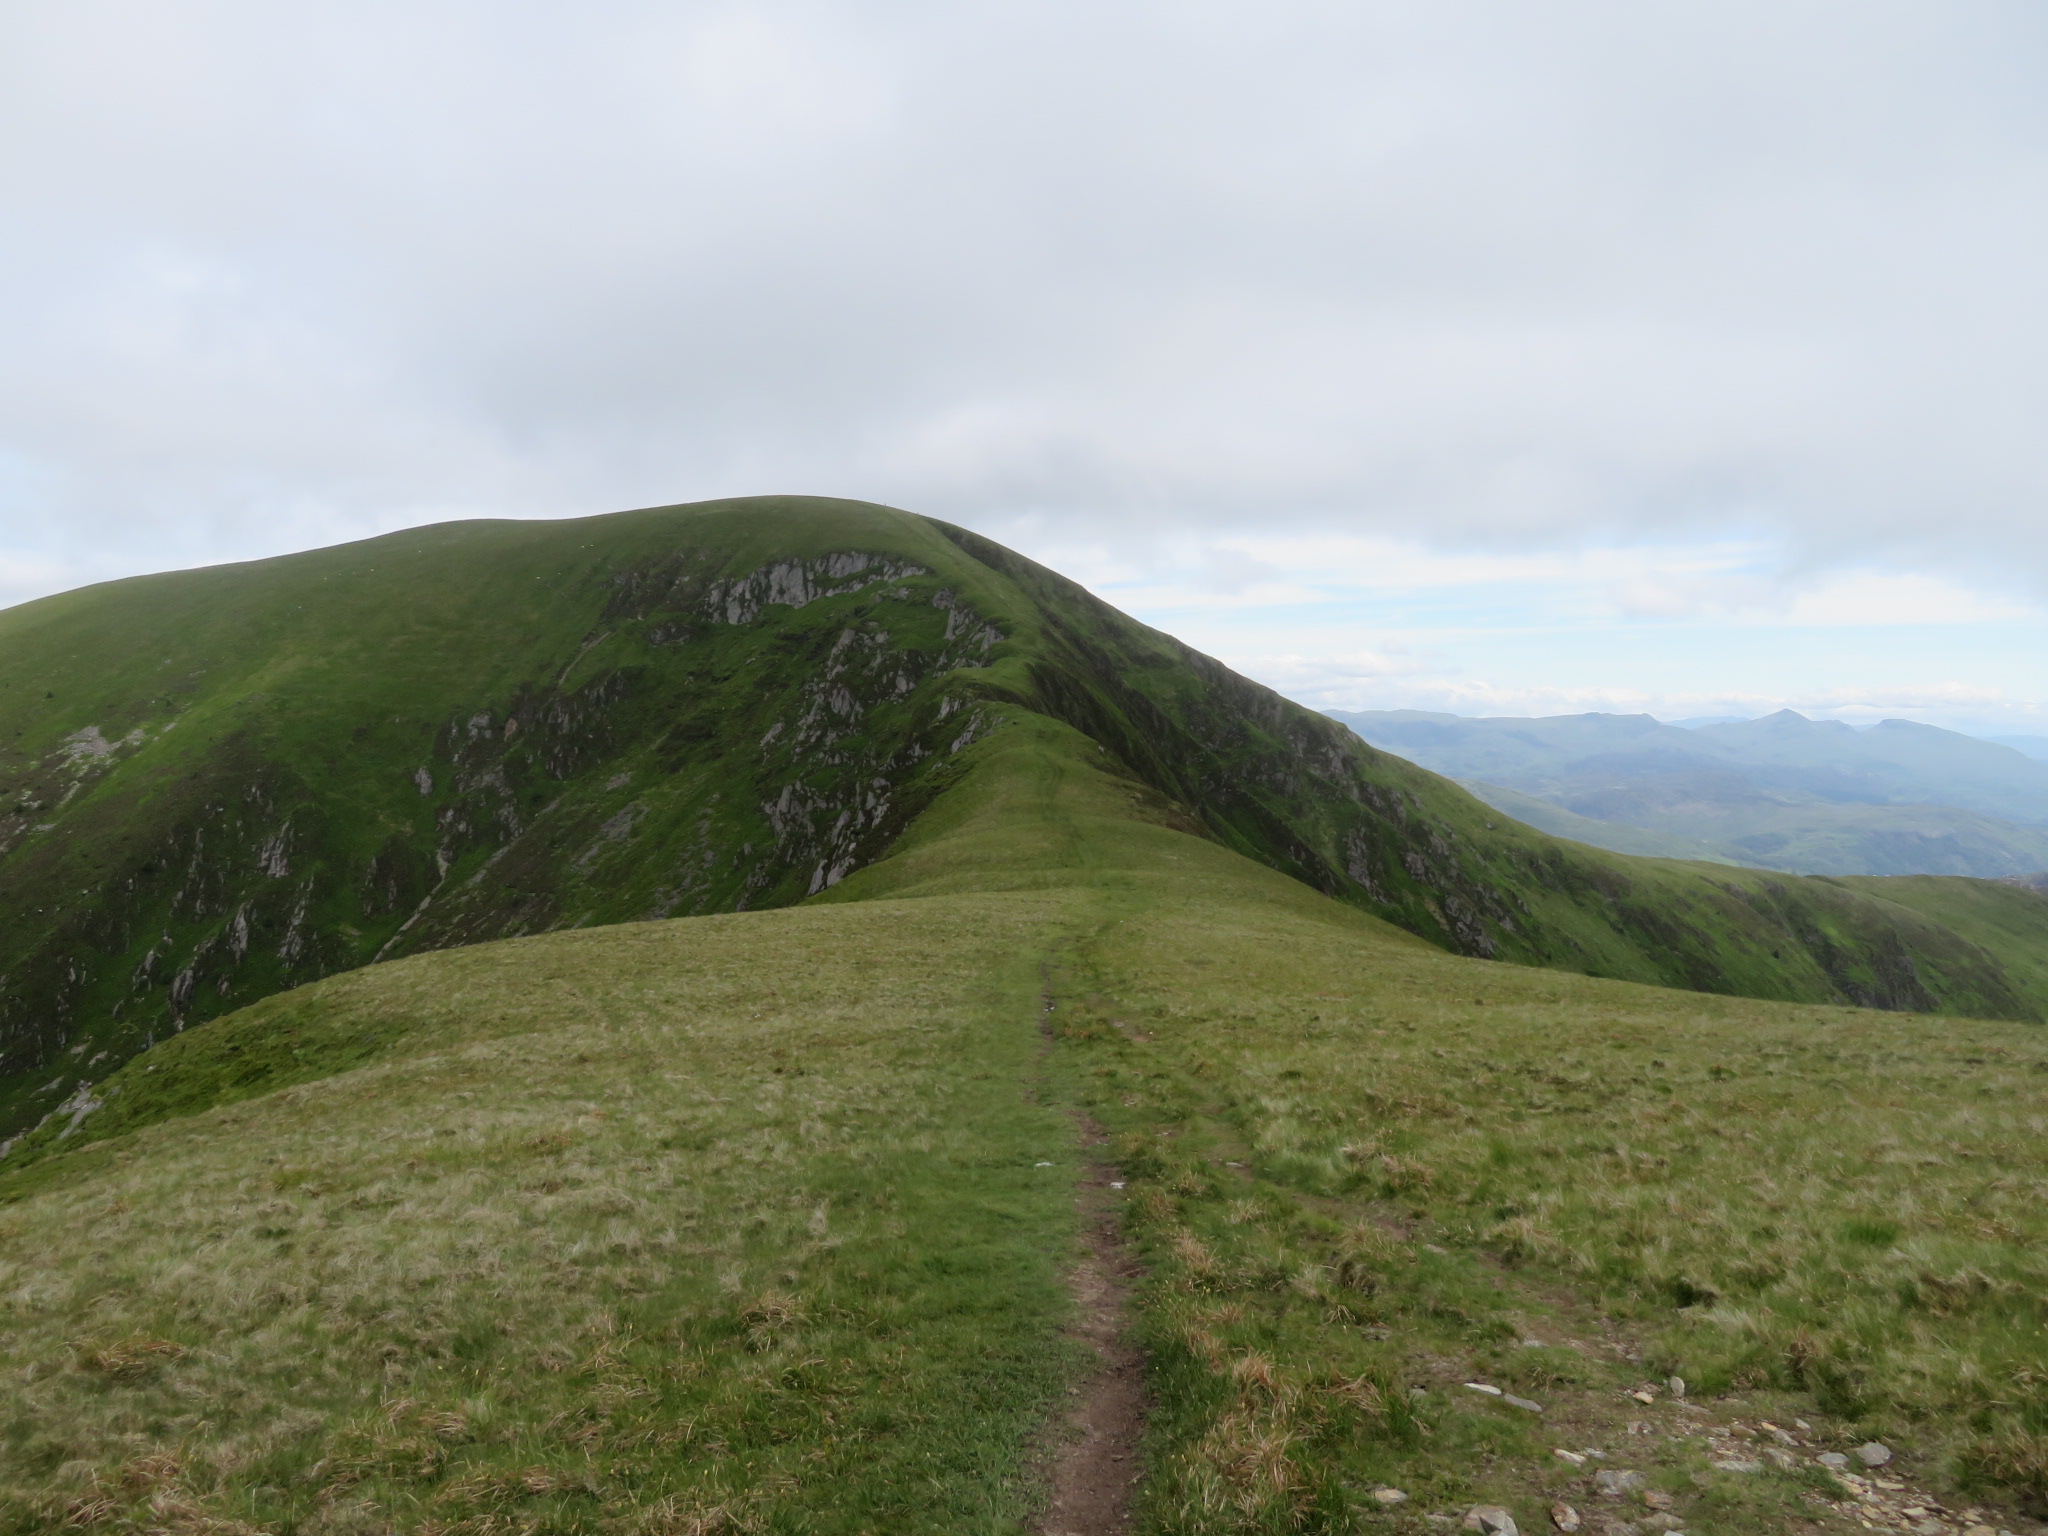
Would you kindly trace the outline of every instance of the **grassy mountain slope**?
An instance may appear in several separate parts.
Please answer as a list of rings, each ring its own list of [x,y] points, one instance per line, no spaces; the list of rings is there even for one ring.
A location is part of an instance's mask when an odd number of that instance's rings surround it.
[[[952,779],[961,753],[1006,710],[1030,709],[1078,728],[1215,841],[1453,950],[1724,992],[2038,1018],[2048,998],[1979,938],[1836,886],[1617,859],[1501,823],[1465,793],[1128,619],[1053,573],[960,529],[869,504],[766,497],[563,522],[449,524],[279,560],[114,583],[0,612],[0,999],[0,1129],[62,1131],[97,1103],[108,1072],[154,1041],[293,985],[381,958],[579,925],[789,904],[872,862]]]
[[[1998,882],[1928,876],[1844,879],[1841,883],[1862,893],[1910,909],[1954,929],[1991,938],[2009,974],[2030,980],[2022,983],[2036,988],[2048,983],[2048,881]]]
[[[1060,1331],[1083,1110],[1113,1134],[1126,1226],[1147,1264],[1137,1306],[1153,1398],[1140,1529],[1189,1533],[1424,1531],[1423,1512],[1505,1501],[1533,1529],[1551,1498],[1591,1499],[1550,1445],[1602,1445],[1671,1495],[1689,1528],[1772,1533],[1822,1520],[1810,1452],[1883,1434],[1915,1480],[2001,1498],[2047,1496],[2048,1407],[2037,1376],[2047,1169],[2032,1124],[2048,1107],[2048,1050],[2037,1027],[1712,997],[1457,957],[1182,829],[1185,814],[1069,726],[1021,710],[961,754],[962,772],[887,855],[801,907],[550,934],[411,958],[328,979],[168,1040],[115,1075],[73,1139],[1,1177],[0,1530],[278,1532],[1015,1532],[1034,1501],[1033,1446],[1076,1360]],[[1728,1472],[1690,1417],[1622,1394],[1677,1371],[1710,1418],[1811,1422],[1795,1466]],[[1477,1378],[1543,1399],[1540,1418],[1462,1389]],[[1410,1490],[1410,1506],[1383,1514],[1367,1495],[1379,1483]]]

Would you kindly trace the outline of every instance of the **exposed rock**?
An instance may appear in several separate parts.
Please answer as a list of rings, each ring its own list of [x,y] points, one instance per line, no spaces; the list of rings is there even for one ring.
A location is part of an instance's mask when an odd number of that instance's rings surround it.
[[[1602,1470],[1595,1473],[1595,1486],[1602,1495],[1612,1498],[1620,1498],[1631,1492],[1639,1490],[1644,1486],[1645,1480],[1642,1473],[1632,1470]]]
[[[1893,1452],[1881,1442],[1872,1441],[1857,1447],[1854,1453],[1857,1459],[1866,1467],[1874,1468],[1888,1464],[1892,1460]]]
[[[1463,1385],[1469,1390],[1498,1397],[1504,1395],[1501,1388],[1488,1384],[1473,1382],[1468,1382]]]
[[[1392,1507],[1407,1502],[1408,1496],[1404,1490],[1388,1487],[1382,1487],[1374,1490],[1371,1496],[1376,1503],[1383,1507]]]
[[[58,1134],[58,1139],[62,1140],[74,1133],[85,1119],[102,1106],[104,1101],[92,1093],[93,1083],[81,1080],[70,1097],[57,1107],[47,1118],[53,1119],[60,1116],[69,1116],[68,1122]]]
[[[1568,1534],[1578,1532],[1581,1527],[1581,1517],[1574,1507],[1567,1503],[1559,1502],[1553,1504],[1550,1511],[1552,1523],[1557,1530]]]
[[[1475,1506],[1464,1515],[1463,1529],[1481,1533],[1481,1536],[1519,1536],[1517,1524],[1509,1511],[1499,1506]]]
[[[1760,1461],[1729,1458],[1716,1460],[1713,1464],[1717,1469],[1733,1473],[1749,1475],[1763,1472],[1764,1464]]]
[[[1849,1457],[1837,1452],[1827,1452],[1819,1455],[1816,1459],[1819,1464],[1832,1470],[1846,1469],[1849,1464]]]
[[[1531,1400],[1510,1394],[1503,1393],[1502,1400],[1507,1404],[1526,1411],[1540,1413],[1544,1411],[1542,1405]]]
[[[1683,1378],[1674,1375],[1667,1380],[1667,1390],[1674,1399],[1683,1399],[1686,1395],[1686,1384]]]

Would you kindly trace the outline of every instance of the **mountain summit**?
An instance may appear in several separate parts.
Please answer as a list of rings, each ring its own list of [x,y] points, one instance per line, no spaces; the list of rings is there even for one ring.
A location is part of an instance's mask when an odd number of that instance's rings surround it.
[[[0,1108],[11,1131],[81,1110],[108,1071],[151,1043],[273,992],[380,959],[555,929],[779,905],[815,896],[881,856],[961,770],[963,749],[1028,712],[1071,727],[1194,831],[1459,953],[1733,993],[2034,1018],[2044,1002],[1992,949],[1929,918],[1836,886],[1612,858],[1507,822],[1466,794],[1108,607],[1068,580],[961,528],[875,505],[805,498],[755,498],[567,521],[450,523],[282,559],[110,583],[0,613],[0,905],[16,916],[0,939]]]

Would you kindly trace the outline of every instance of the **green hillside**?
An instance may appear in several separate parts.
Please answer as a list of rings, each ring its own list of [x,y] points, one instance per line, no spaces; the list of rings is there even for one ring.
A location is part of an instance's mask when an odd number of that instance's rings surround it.
[[[413,957],[340,975],[183,1033],[112,1075],[73,1138],[0,1178],[0,1531],[272,1533],[1019,1533],[1034,1516],[1070,1394],[1091,1379],[1064,1280],[1097,1213],[1124,1234],[1147,1397],[1133,1529],[1144,1533],[1427,1532],[1484,1502],[1539,1530],[1551,1503],[1705,1532],[1860,1531],[1874,1511],[1814,1460],[1879,1436],[1897,1450],[1886,1510],[1937,1497],[1955,1520],[2024,1528],[2010,1501],[2048,1501],[2048,1399],[2040,1394],[2048,1044],[2037,1026],[1714,997],[1455,956],[1186,830],[1186,815],[1071,726],[1010,707],[889,854],[799,907],[567,931]],[[1603,1502],[1595,1469],[1634,1471],[1644,1491]]]
[[[2048,1007],[2037,973],[2003,955],[2009,928],[1965,929],[1834,884],[1609,856],[1505,822],[1463,792],[1115,612],[1064,579],[961,529],[869,504],[769,497],[564,522],[447,524],[283,559],[108,584],[0,612],[0,1063],[0,1129],[59,1135],[104,1096],[99,1085],[138,1049],[278,991],[383,958],[566,928],[783,905],[824,890],[877,857],[958,774],[962,751],[1017,709],[1070,724],[1215,842],[1456,952],[1749,996],[2038,1019]]]

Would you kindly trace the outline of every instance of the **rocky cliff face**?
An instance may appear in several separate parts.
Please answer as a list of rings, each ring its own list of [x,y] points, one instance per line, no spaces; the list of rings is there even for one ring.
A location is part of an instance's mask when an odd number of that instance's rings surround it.
[[[15,926],[0,985],[0,1071],[15,1080],[12,1130],[53,1112],[151,1042],[280,989],[376,959],[555,928],[781,904],[826,888],[881,851],[945,780],[954,756],[990,726],[987,709],[948,679],[988,660],[1005,637],[931,569],[893,555],[848,549],[727,575],[711,552],[686,550],[609,573],[596,593],[596,622],[544,670],[486,700],[425,717],[357,721],[305,754],[285,751],[255,722],[225,732],[181,772],[144,752],[153,730],[82,729],[26,766],[0,825],[0,906],[50,920]]]

